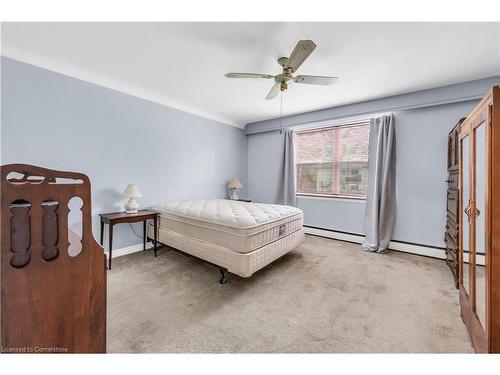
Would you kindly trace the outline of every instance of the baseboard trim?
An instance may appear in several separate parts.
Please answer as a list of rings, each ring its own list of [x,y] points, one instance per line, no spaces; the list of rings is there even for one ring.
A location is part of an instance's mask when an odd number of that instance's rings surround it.
[[[136,252],[143,251],[143,244],[141,243],[139,244],[133,245],[121,248],[115,249],[113,249],[112,253],[112,257],[113,259],[119,257],[134,253]],[[153,243],[149,241],[147,242],[146,243],[146,250],[150,249],[153,247]],[[106,254],[107,259],[109,259],[109,252],[105,251],[105,256]]]
[[[445,251],[443,249],[422,245],[412,244],[395,241],[391,241],[388,249],[402,252],[442,259],[446,259]],[[355,243],[361,244],[364,238],[363,235],[341,232],[313,227],[304,226],[305,233],[307,234]]]
[[[447,259],[443,249],[421,245],[405,243],[397,241],[391,241],[388,249],[402,252],[425,256],[441,259]],[[364,237],[362,235],[336,231],[312,227],[304,226],[304,230],[306,234],[349,242],[361,244]],[[138,244],[120,248],[113,250],[112,258],[115,258],[141,251],[143,251],[143,244]],[[480,265],[484,265],[484,255],[478,255],[476,262]],[[148,241],[146,244],[146,250],[153,248],[153,241]],[[109,258],[109,254],[106,250],[105,253],[106,257]]]

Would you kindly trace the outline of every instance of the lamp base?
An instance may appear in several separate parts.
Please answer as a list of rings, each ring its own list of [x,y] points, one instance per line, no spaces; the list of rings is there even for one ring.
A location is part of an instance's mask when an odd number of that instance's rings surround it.
[[[237,193],[236,194],[236,189],[232,189],[232,193],[230,197],[230,200],[239,200],[239,197]]]
[[[129,214],[133,214],[138,212],[139,205],[135,199],[133,198],[129,198],[129,199],[125,205],[124,207],[125,209],[125,213]]]

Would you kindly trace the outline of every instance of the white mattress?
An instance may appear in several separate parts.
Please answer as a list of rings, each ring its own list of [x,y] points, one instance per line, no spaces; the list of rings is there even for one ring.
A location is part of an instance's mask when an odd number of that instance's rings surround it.
[[[159,226],[161,230],[178,233],[195,240],[227,248],[234,252],[243,253],[248,253],[272,243],[302,229],[303,223],[303,214],[300,209],[289,206],[235,201],[223,199],[213,199],[170,203],[157,205],[152,208],[160,212]]]

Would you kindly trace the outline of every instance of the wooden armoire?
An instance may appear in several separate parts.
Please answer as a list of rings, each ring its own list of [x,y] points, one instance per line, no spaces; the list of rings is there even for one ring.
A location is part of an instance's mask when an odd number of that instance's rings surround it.
[[[447,201],[446,224],[444,239],[446,246],[446,261],[452,273],[456,288],[458,288],[459,278],[458,272],[459,270],[459,262],[458,247],[459,241],[458,237],[459,223],[459,152],[459,136],[461,123],[466,119],[462,117],[450,132],[448,136],[448,148],[447,161],[448,177],[446,181],[447,185]]]
[[[496,353],[500,352],[500,86],[494,86],[475,108],[461,125],[459,136],[459,225],[459,287],[461,314],[470,335],[475,351],[484,353],[491,352]]]

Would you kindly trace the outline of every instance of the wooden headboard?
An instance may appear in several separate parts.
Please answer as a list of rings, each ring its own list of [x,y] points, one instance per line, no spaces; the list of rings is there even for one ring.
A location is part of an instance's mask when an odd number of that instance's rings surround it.
[[[106,351],[106,280],[105,257],[102,247],[94,240],[92,230],[90,180],[85,174],[57,171],[22,164],[1,165],[1,346],[5,352],[56,352],[98,353]],[[69,234],[68,215],[73,216],[82,218],[75,225],[80,228],[81,236]],[[80,205],[69,203],[80,200]]]

